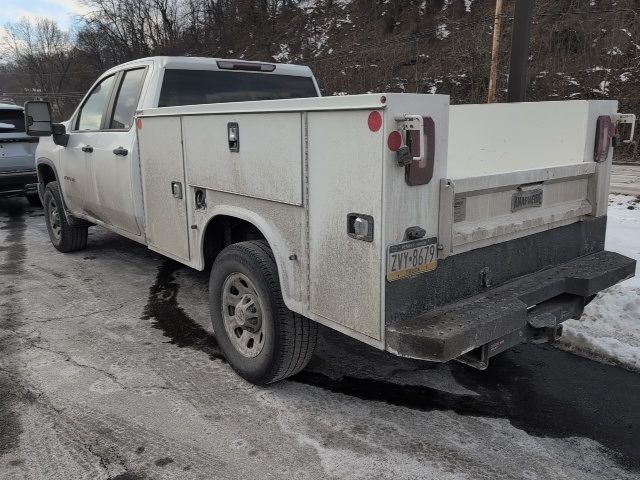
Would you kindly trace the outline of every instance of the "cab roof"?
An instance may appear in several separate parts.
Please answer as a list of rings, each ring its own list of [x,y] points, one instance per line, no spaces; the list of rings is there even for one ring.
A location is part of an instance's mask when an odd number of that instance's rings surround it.
[[[241,59],[232,59],[201,57],[169,56],[158,56],[154,57],[147,57],[131,61],[117,66],[104,73],[106,74],[121,70],[124,68],[147,65],[151,62],[156,66],[163,68],[171,68],[191,70],[221,70],[218,65],[218,62],[235,62],[247,64],[254,64],[258,65],[263,64],[274,65],[275,69],[270,72],[264,71],[256,73],[290,75],[295,76],[314,77],[311,69],[307,66],[269,62],[250,61]]]

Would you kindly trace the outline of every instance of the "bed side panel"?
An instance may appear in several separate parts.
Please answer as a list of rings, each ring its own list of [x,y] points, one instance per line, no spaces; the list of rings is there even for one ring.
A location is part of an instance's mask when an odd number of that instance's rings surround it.
[[[382,185],[382,128],[377,132],[370,131],[367,121],[370,111],[308,112],[309,235],[310,255],[310,309],[312,313],[333,321],[376,340],[381,338],[381,319],[380,304],[381,294],[380,275],[382,226],[381,207]],[[372,216],[374,223],[373,241],[369,242],[350,238],[347,233],[347,216],[350,212]]]

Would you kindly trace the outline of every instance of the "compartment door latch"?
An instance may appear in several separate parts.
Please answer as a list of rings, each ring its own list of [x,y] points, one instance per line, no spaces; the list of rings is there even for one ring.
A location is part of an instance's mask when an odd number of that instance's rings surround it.
[[[239,152],[240,145],[239,140],[240,135],[239,132],[239,124],[236,122],[230,122],[227,124],[228,136],[228,140],[229,150],[232,152]]]
[[[172,181],[171,184],[171,190],[173,197],[177,198],[178,199],[183,199],[182,182]]]

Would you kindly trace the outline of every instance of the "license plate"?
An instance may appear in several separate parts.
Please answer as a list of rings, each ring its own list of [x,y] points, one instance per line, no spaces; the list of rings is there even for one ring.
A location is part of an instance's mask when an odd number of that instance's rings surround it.
[[[431,271],[437,267],[437,238],[433,237],[428,239],[422,239],[389,246],[387,258],[387,279],[389,282]]]
[[[534,207],[538,207],[542,206],[543,193],[543,189],[532,189],[534,190],[520,191],[513,194],[512,199],[512,212],[527,208]]]

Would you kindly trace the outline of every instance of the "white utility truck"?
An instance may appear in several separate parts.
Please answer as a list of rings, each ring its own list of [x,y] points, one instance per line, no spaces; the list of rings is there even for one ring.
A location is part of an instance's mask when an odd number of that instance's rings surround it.
[[[612,145],[619,141],[615,128],[634,119],[617,113],[616,101],[581,101],[451,106],[447,95],[373,94],[321,98],[314,76],[307,67],[220,59],[157,57],[133,61],[104,72],[67,122],[52,125],[48,103],[28,101],[25,113],[29,134],[43,137],[36,153],[39,185],[51,241],[63,253],[85,248],[90,225],[101,225],[197,270],[210,269],[209,302],[215,335],[230,365],[244,378],[259,385],[276,381],[304,369],[314,350],[319,323],[395,355],[440,362],[456,359],[481,369],[487,367],[489,358],[520,342],[552,340],[561,334],[561,322],[578,316],[597,292],[635,274],[635,260],[604,250]]]

